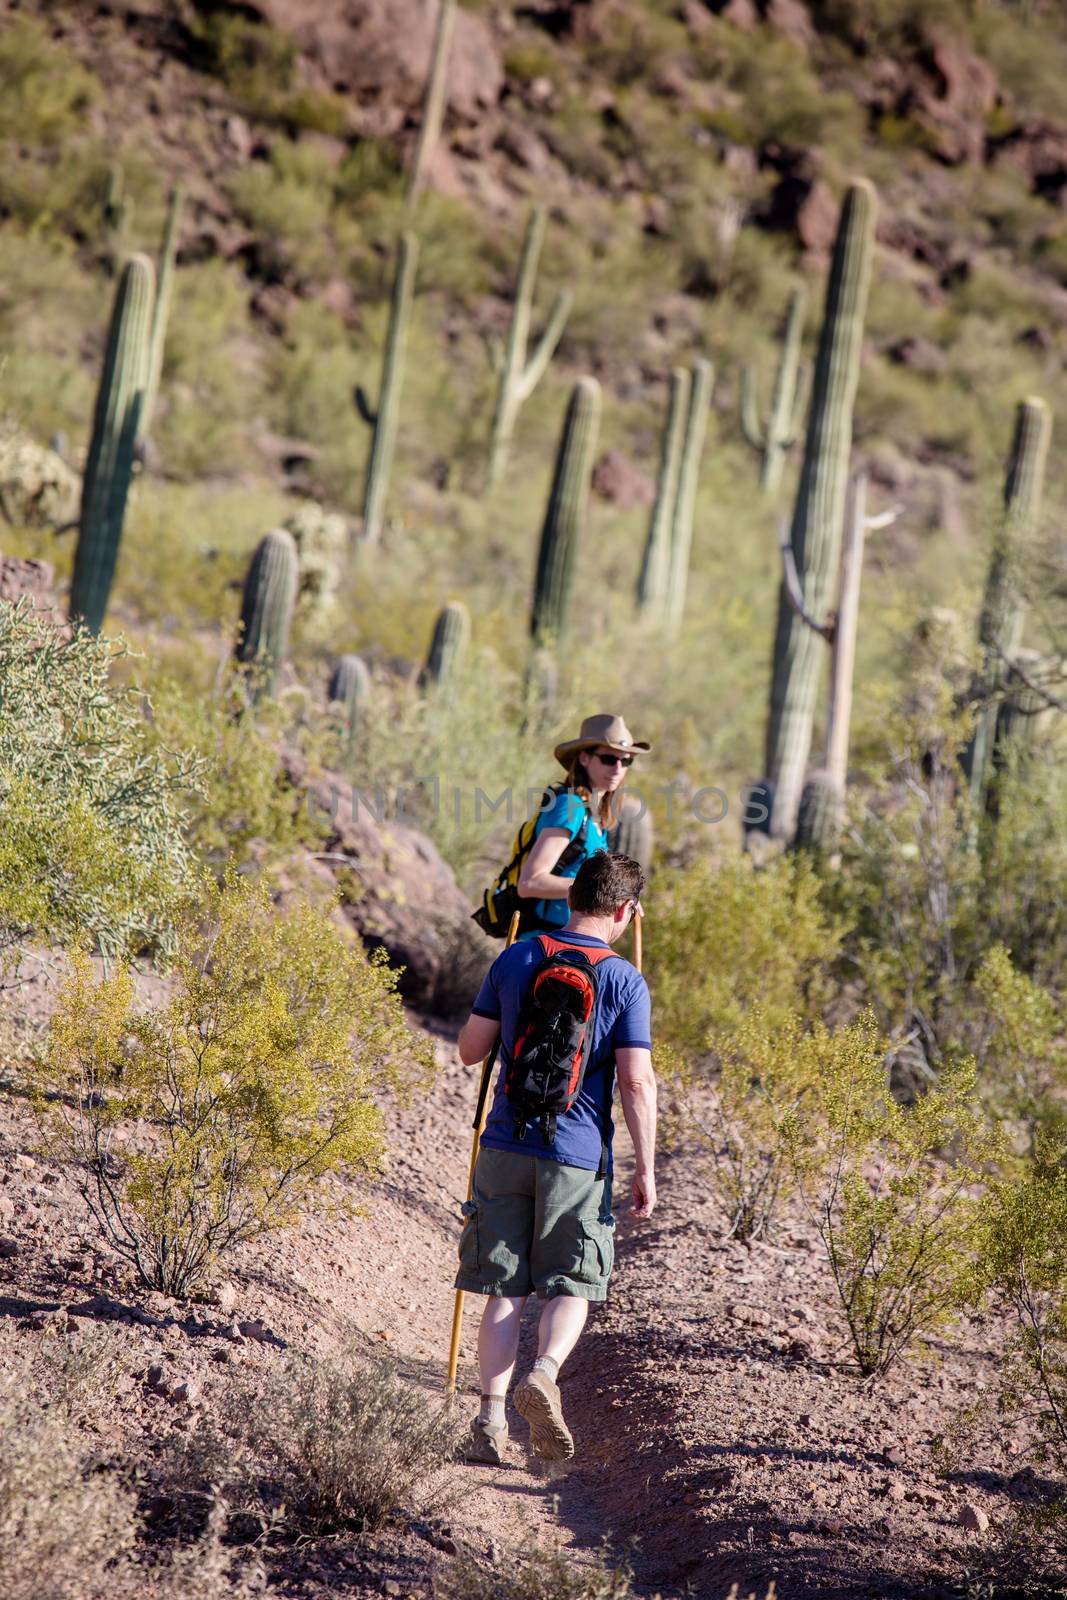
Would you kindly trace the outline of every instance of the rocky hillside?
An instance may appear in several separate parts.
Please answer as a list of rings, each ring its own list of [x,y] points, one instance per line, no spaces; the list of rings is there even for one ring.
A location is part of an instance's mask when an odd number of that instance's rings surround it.
[[[713,768],[718,778],[757,771],[776,563],[773,506],[756,492],[758,462],[740,432],[740,375],[749,364],[766,408],[790,289],[810,284],[809,347],[842,187],[850,174],[867,174],[880,191],[879,247],[856,422],[856,455],[870,466],[876,496],[906,513],[870,544],[860,670],[865,681],[897,674],[900,626],[934,598],[973,616],[985,561],[986,515],[999,493],[1015,402],[1036,391],[1062,412],[1067,320],[1067,134],[1061,92],[1067,47],[1059,6],[996,0],[534,0],[522,5],[469,0],[455,26],[444,134],[417,217],[421,257],[390,509],[389,560],[344,592],[345,628],[330,648],[359,648],[379,662],[420,657],[439,604],[460,593],[476,615],[476,640],[516,667],[533,548],[565,396],[578,373],[593,371],[606,388],[598,507],[580,564],[587,642],[611,645],[639,565],[671,367],[704,352],[716,362],[716,425],[701,479],[688,627],[675,656],[634,685],[598,656],[601,695],[626,697],[678,769]],[[244,0],[104,0],[94,5],[6,1],[0,38],[3,413],[40,442],[57,433],[74,465],[85,439],[115,260],[129,247],[157,250],[168,185],[180,180],[189,194],[148,484],[131,513],[116,600],[122,626],[231,626],[234,584],[256,539],[298,494],[358,517],[369,438],[351,392],[376,384],[407,165],[412,156],[433,32],[433,0]],[[543,319],[558,288],[575,296],[557,356],[523,414],[509,479],[494,497],[483,494],[492,377],[485,346],[506,325],[525,213],[536,199],[550,208],[537,306]],[[11,553],[67,557],[54,540],[15,532]],[[1055,448],[1047,488],[1050,527],[1066,490]],[[857,741],[877,732],[878,713],[859,703]],[[709,729],[699,684],[716,683],[716,727]]]

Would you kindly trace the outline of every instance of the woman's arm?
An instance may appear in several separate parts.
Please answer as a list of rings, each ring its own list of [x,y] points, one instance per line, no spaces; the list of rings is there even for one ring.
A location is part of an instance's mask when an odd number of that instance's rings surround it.
[[[564,828],[548,827],[539,834],[524,864],[517,886],[520,896],[533,899],[566,899],[574,879],[556,874],[553,869],[571,840],[571,834]]]

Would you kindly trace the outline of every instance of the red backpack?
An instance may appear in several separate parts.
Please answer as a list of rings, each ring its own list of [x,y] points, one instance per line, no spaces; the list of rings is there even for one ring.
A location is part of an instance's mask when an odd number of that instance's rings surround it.
[[[516,1136],[522,1140],[531,1122],[538,1122],[547,1143],[554,1144],[558,1116],[571,1109],[580,1092],[590,1057],[601,984],[601,964],[613,951],[568,944],[566,940],[542,933],[537,937],[548,958],[534,975],[523,1001],[513,1046],[505,1073],[505,1094],[515,1116]]]

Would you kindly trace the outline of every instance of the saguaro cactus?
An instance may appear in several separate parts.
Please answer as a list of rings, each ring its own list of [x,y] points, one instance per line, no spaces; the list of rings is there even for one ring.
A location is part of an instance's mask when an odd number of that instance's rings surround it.
[[[654,848],[654,832],[652,816],[643,801],[634,796],[623,798],[621,816],[609,834],[609,849],[627,856],[636,861],[648,872],[651,866]]]
[[[528,357],[531,319],[537,274],[545,234],[546,216],[544,207],[535,207],[531,212],[526,227],[512,316],[506,342],[491,346],[491,354],[498,380],[491,430],[487,485],[490,491],[497,487],[503,476],[519,411],[543,377],[561,337],[572,303],[570,291],[558,293],[544,331],[533,354]]]
[[[780,484],[786,457],[798,439],[803,421],[803,414],[810,388],[810,367],[800,362],[808,293],[802,285],[795,289],[791,298],[770,415],[764,428],[760,422],[755,375],[752,367],[745,367],[742,378],[742,427],[748,441],[762,456],[760,487],[766,494],[775,495]]]
[[[405,231],[399,239],[390,318],[386,341],[377,409],[372,408],[363,386],[356,387],[355,398],[359,414],[373,430],[366,475],[363,510],[363,541],[372,546],[379,542],[384,521],[385,504],[395,443],[406,349],[418,256],[418,242],[414,234]]]
[[[139,441],[148,435],[159,388],[172,291],[178,239],[183,205],[183,192],[179,186],[170,191],[167,215],[161,248],[151,326],[148,382],[138,433]]]
[[[1003,511],[995,530],[992,555],[979,626],[979,638],[983,653],[982,677],[976,688],[985,701],[966,760],[970,776],[972,798],[978,805],[987,785],[997,726],[998,709],[1002,691],[1010,675],[1010,663],[1021,647],[1025,605],[1018,576],[1024,550],[1039,517],[1045,468],[1051,433],[1051,414],[1045,401],[1032,396],[1019,404],[1003,494]]]
[[[343,724],[346,758],[351,759],[358,741],[359,727],[370,693],[370,675],[361,657],[356,654],[346,654],[339,659],[330,678],[328,693],[329,701],[340,708]]]
[[[440,0],[421,125],[408,187],[407,202],[409,208],[414,205],[424,183],[427,170],[435,152],[440,135],[447,98],[447,72],[453,25],[455,17],[455,0]]]
[[[287,657],[290,625],[298,587],[298,559],[295,541],[288,531],[278,528],[267,533],[256,547],[245,579],[235,656],[240,663],[250,668],[251,691],[253,700],[274,693],[279,669]]]
[[[676,633],[681,625],[685,607],[698,482],[714,378],[714,369],[710,361],[701,358],[693,365],[677,491],[672,522],[671,544],[666,607],[666,619],[669,632]]]
[[[461,602],[449,602],[437,616],[428,656],[420,676],[420,685],[425,689],[445,687],[455,674],[470,638],[470,618],[466,607]]]
[[[862,180],[851,184],[844,201],[831,265],[817,355],[804,458],[790,532],[790,547],[805,608],[814,617],[825,617],[838,571],[854,407],[874,245],[876,195],[872,185]],[[822,658],[820,640],[795,611],[783,580],[779,588],[770,708],[766,746],[766,773],[775,790],[771,830],[777,838],[792,839],[809,752]]]
[[[672,531],[682,455],[682,445],[692,382],[690,373],[684,367],[672,370],[667,418],[662,438],[660,462],[655,499],[652,508],[637,592],[637,610],[659,615],[665,601],[669,574]]]
[[[575,384],[566,411],[541,537],[530,624],[531,636],[537,649],[557,645],[565,632],[577,546],[586,517],[590,483],[598,435],[601,406],[601,388],[595,379],[586,376]]]
[[[120,278],[113,306],[82,489],[78,538],[71,589],[70,611],[96,634],[103,623],[120,546],[140,416],[148,377],[150,323],[155,273],[148,257],[136,254],[127,261]]]

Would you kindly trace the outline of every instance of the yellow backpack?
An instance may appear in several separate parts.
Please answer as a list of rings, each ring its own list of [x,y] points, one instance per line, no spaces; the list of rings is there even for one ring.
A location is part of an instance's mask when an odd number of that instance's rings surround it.
[[[525,862],[537,835],[537,825],[540,817],[560,794],[567,792],[568,784],[560,783],[548,787],[544,792],[539,810],[523,822],[516,835],[509,861],[499,874],[495,884],[485,890],[481,903],[472,914],[473,918],[490,937],[503,939],[507,935],[514,912],[520,912],[519,932],[550,930],[558,926],[540,918],[534,910],[539,901],[518,895],[518,884]],[[587,808],[579,832],[563,852],[554,870],[558,872],[582,860],[585,856],[589,814]]]

